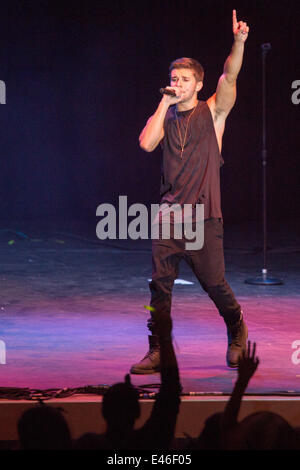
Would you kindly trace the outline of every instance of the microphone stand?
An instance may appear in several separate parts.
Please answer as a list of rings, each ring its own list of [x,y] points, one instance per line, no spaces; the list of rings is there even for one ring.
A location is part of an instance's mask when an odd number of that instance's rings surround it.
[[[256,285],[279,285],[284,284],[282,280],[270,277],[268,277],[267,268],[266,254],[267,250],[267,202],[266,179],[267,156],[266,141],[266,72],[266,56],[269,50],[271,50],[271,43],[266,43],[261,45],[262,53],[262,118],[263,116],[262,125],[262,157],[263,179],[263,223],[263,266],[261,276],[254,278],[246,279],[245,283]]]

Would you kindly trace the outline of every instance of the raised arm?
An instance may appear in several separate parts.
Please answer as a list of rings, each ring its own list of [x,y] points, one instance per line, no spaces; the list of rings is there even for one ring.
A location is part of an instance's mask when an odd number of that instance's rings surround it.
[[[219,119],[224,123],[227,116],[235,103],[236,97],[236,81],[242,65],[244,49],[244,45],[249,33],[249,28],[245,22],[241,21],[237,22],[236,10],[233,10],[232,20],[232,24],[234,40],[231,52],[224,65],[223,73],[219,79],[217,89],[213,96],[208,99],[207,102],[211,110],[213,117],[215,123]]]
[[[254,342],[251,351],[251,343],[252,342],[248,341],[248,347],[247,354],[244,353],[239,362],[238,369],[238,377],[234,387],[233,391],[224,411],[222,421],[222,428],[223,432],[233,428],[238,424],[238,416],[241,404],[242,398],[244,394],[249,382],[251,378],[254,374],[259,364],[259,360],[256,356],[256,343]]]
[[[172,321],[170,316],[160,315],[155,312],[153,314],[159,339],[161,364],[161,383],[159,392],[154,403],[150,417],[144,425],[139,431],[140,435],[139,437],[143,443],[143,448],[158,449],[167,450],[173,440],[177,417],[179,411],[181,387],[177,360],[173,346],[172,339]]]

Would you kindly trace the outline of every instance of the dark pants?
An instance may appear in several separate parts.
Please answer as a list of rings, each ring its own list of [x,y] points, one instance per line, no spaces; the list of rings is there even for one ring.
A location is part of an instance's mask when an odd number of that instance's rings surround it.
[[[206,291],[215,304],[220,314],[228,325],[233,324],[240,318],[241,310],[229,285],[225,279],[225,268],[223,246],[223,224],[222,219],[212,218],[204,221],[204,244],[201,250],[191,250],[187,251],[185,248],[186,239],[158,239],[152,241],[152,280],[149,284],[151,295],[151,306],[155,308],[161,314],[170,315],[171,309],[172,291],[174,282],[178,275],[179,262],[183,259],[187,262],[195,274],[204,291]],[[155,324],[152,317],[148,319],[148,327],[152,334],[155,334]]]

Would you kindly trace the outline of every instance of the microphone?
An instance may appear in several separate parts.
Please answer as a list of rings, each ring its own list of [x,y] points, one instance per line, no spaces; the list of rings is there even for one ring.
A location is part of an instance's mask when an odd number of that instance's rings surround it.
[[[160,88],[159,92],[162,94],[170,95],[171,96],[175,96],[176,98],[176,93],[174,89],[162,88]]]

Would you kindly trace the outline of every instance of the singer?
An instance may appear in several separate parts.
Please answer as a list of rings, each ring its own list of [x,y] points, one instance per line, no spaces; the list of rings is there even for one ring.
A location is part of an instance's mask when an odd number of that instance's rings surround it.
[[[174,90],[176,97],[164,93],[155,113],[150,117],[140,135],[139,141],[141,148],[150,153],[160,144],[163,152],[161,191],[161,204],[204,204],[204,244],[201,250],[185,250],[186,239],[152,240],[152,280],[149,285],[151,293],[151,306],[161,315],[170,315],[173,284],[178,274],[179,262],[183,259],[188,263],[202,287],[212,300],[226,324],[228,341],[226,357],[227,365],[237,369],[240,355],[246,351],[246,344],[248,333],[241,308],[225,278],[225,270],[223,246],[223,221],[221,209],[220,186],[220,166],[224,163],[221,155],[222,141],[226,119],[236,100],[236,84],[238,75],[242,65],[245,43],[250,29],[244,21],[237,21],[236,11],[233,9],[232,24],[234,41],[231,52],[225,63],[223,73],[219,79],[216,91],[207,101],[198,101],[198,94],[203,86],[204,71],[200,63],[193,59],[183,57],[172,62],[169,69],[170,77],[170,86],[165,89]],[[131,367],[131,374],[150,374],[160,371],[160,352],[156,326],[152,314],[148,320],[149,336],[149,350],[143,359]]]

